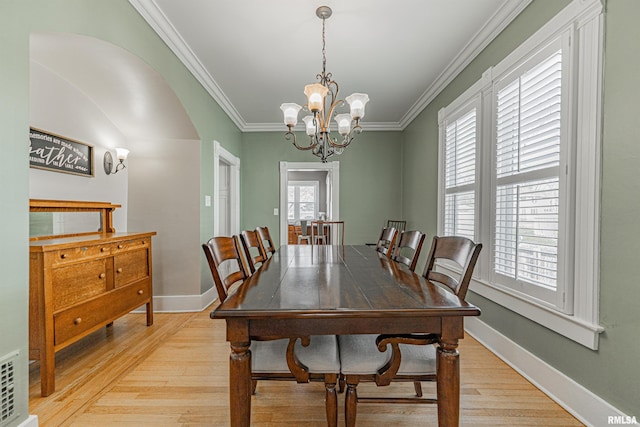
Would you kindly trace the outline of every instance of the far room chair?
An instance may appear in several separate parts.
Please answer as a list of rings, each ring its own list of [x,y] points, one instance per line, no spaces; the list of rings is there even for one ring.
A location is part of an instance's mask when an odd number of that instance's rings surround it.
[[[252,274],[267,260],[267,256],[258,235],[256,231],[252,230],[243,230],[239,236],[241,241],[249,268]]]
[[[436,398],[422,398],[421,381],[436,381],[436,352],[437,336],[425,330],[425,334],[379,335],[347,335],[339,336],[339,343],[341,366],[341,388],[346,381],[345,418],[347,427],[355,426],[357,402],[422,403],[437,403]],[[439,237],[434,237],[423,276],[436,286],[442,286],[456,294],[459,298],[464,299],[482,246],[464,237]],[[375,398],[357,397],[357,384],[362,381],[374,382],[379,386],[389,385],[393,381],[414,382],[416,397],[385,397]],[[436,261],[443,261],[453,271],[460,271],[459,275],[451,275],[435,269]],[[400,268],[391,269],[402,284],[404,276],[410,288],[409,273]]]
[[[254,394],[258,380],[293,380],[298,382],[321,381],[325,382],[325,392],[327,424],[332,427],[337,426],[337,398],[336,385],[340,367],[337,344],[337,338],[333,335],[320,335],[303,338],[280,339],[267,341],[252,341],[250,346],[252,366],[252,385]],[[231,295],[227,291],[236,285],[236,289],[242,286],[248,275],[241,253],[239,237],[214,237],[202,246],[210,268],[221,304]],[[232,263],[238,269],[224,278],[219,267],[226,262]],[[260,274],[261,268],[254,274]],[[268,268],[267,264],[262,268]]]
[[[261,243],[267,256],[271,256],[277,251],[273,243],[268,227],[264,226],[265,227],[257,227],[255,231],[257,232]]]
[[[393,220],[389,219],[391,220],[387,220],[387,227],[391,227],[395,228],[398,232],[401,232],[405,230],[406,225],[406,221],[404,220]]]
[[[411,271],[415,271],[418,260],[425,237],[425,234],[417,230],[410,231],[401,231],[398,241],[393,250],[391,258],[392,260],[406,265]]]
[[[391,257],[397,234],[397,230],[391,226],[383,228],[380,236],[376,245],[376,251],[377,251],[385,255],[389,258]]]
[[[300,230],[301,230],[297,237],[298,243],[299,245],[304,240],[308,243],[306,244],[311,244],[311,236],[308,232],[308,221],[304,220],[300,220]]]

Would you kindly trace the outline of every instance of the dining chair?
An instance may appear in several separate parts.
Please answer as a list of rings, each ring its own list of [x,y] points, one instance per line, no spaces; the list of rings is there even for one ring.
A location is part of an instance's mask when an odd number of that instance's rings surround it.
[[[252,395],[256,392],[257,380],[292,380],[302,383],[312,381],[323,381],[325,385],[325,399],[327,422],[328,426],[337,427],[337,396],[336,387],[340,366],[336,335],[319,335],[308,337],[300,337],[262,341],[252,341],[250,346],[252,367]],[[249,277],[241,254],[239,237],[214,237],[202,246],[218,292],[220,303],[224,302],[230,294],[229,289],[233,288],[235,293],[241,291],[244,281]],[[225,262],[232,263],[237,270],[224,277],[220,267]],[[268,268],[268,263],[254,273],[259,275],[263,269]]]
[[[323,244],[327,244],[328,240],[327,234],[329,227],[321,221],[311,221],[312,233],[312,239],[314,245]]]
[[[398,232],[401,232],[405,230],[406,225],[406,221],[404,220],[393,220],[389,219],[391,220],[387,220],[387,227],[391,227],[395,228]]]
[[[389,258],[391,257],[397,234],[397,230],[391,226],[383,228],[380,236],[376,245],[376,251],[377,251],[385,255]]]
[[[346,427],[354,427],[358,402],[421,403],[437,403],[436,398],[422,398],[421,381],[436,381],[436,353],[437,335],[426,333],[425,334],[371,335],[342,335],[338,337],[339,343],[341,367],[340,388],[346,383],[345,412]],[[434,236],[423,276],[437,286],[442,286],[456,294],[460,298],[464,300],[482,245],[464,237],[454,236],[439,237]],[[413,382],[416,397],[358,397],[357,392],[357,385],[363,381],[374,382],[379,386],[389,385],[392,381]],[[410,283],[410,274],[391,264],[390,269],[400,283]],[[436,270],[436,260],[448,266],[446,271]],[[459,271],[458,274],[448,272]]]
[[[261,243],[267,256],[268,257],[273,255],[277,251],[273,243],[268,227],[264,226],[265,227],[257,227],[255,230],[258,234]]]
[[[399,236],[398,243],[393,249],[391,257],[392,260],[407,265],[411,271],[415,271],[418,260],[425,237],[425,234],[416,229],[411,231],[402,231]]]
[[[304,220],[300,220],[300,230],[301,230],[297,237],[298,239],[298,244],[300,244],[304,240],[308,243],[306,244],[311,244],[311,235],[309,235],[308,230],[308,221]]]
[[[268,259],[259,237],[256,231],[252,230],[243,230],[239,236],[243,246],[245,255],[251,274],[255,273],[256,269],[260,266]]]

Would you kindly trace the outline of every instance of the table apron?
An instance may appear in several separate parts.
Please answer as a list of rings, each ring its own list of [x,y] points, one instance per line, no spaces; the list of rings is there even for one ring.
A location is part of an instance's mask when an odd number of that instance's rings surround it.
[[[463,316],[426,316],[422,317],[392,318],[386,317],[364,318],[321,318],[251,319],[245,319],[236,323],[243,324],[241,328],[234,327],[234,322],[227,322],[227,340],[236,341],[265,337],[282,337],[341,334],[376,334],[427,333],[442,334],[443,338],[456,340],[464,337],[463,322]]]

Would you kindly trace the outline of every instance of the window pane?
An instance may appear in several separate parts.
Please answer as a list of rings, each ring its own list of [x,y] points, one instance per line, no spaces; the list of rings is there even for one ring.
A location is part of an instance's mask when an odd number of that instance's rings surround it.
[[[501,177],[520,172],[524,172],[557,166],[559,162],[560,143],[562,52],[560,50],[499,91],[497,97],[497,176]]]
[[[475,182],[475,158],[476,136],[476,110],[474,109],[447,126],[445,140],[445,187],[450,188],[455,186],[468,184]]]
[[[315,217],[315,203],[300,203],[299,206],[299,219],[314,219]]]
[[[315,202],[316,198],[315,191],[315,187],[313,186],[299,186],[300,196],[300,201],[303,202]]]
[[[473,240],[475,237],[475,227],[474,223],[475,213],[475,199],[473,190],[467,192],[463,192],[451,194],[447,194],[445,198],[445,220],[444,231],[445,235],[454,235],[466,237]]]
[[[295,220],[295,203],[288,202],[287,212],[287,216],[288,220]]]
[[[288,188],[288,193],[287,198],[288,196],[288,202],[294,202],[295,200],[295,186],[289,185]]]
[[[499,273],[523,281],[556,290],[557,283],[558,212],[559,194],[559,178],[547,180],[500,186],[497,189],[495,248],[495,270]]]

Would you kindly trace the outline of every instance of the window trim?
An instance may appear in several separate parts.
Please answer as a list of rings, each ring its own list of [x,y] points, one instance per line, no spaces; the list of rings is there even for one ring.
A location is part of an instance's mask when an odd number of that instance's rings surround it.
[[[571,41],[576,45],[570,47],[571,63],[569,89],[572,107],[569,134],[575,149],[571,153],[567,173],[574,175],[572,184],[573,208],[570,212],[574,225],[569,241],[573,247],[573,262],[568,262],[566,274],[573,276],[572,291],[567,293],[573,312],[564,313],[500,284],[490,282],[492,244],[482,253],[472,281],[471,291],[575,341],[593,350],[598,348],[599,334],[604,330],[599,324],[599,261],[600,247],[599,236],[602,98],[603,44],[604,14],[600,0],[575,0],[566,7],[498,64],[485,72],[482,78],[438,114],[439,123],[471,100],[479,96],[482,104],[477,114],[481,135],[477,173],[481,173],[478,186],[479,213],[476,223],[476,237],[481,242],[493,242],[491,209],[493,202],[490,198],[494,186],[492,150],[494,139],[491,121],[495,115],[492,96],[494,76],[502,76],[540,50],[551,40],[561,37],[563,32],[569,32]],[[438,233],[443,230],[444,173],[441,162],[442,148],[439,152],[438,195]],[[440,142],[444,130],[440,127]]]

